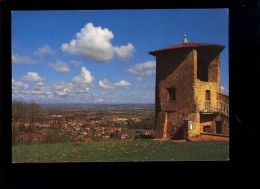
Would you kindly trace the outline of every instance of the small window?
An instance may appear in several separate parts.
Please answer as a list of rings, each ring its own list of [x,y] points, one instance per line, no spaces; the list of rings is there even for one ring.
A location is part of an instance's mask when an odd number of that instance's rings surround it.
[[[167,100],[170,101],[175,101],[176,99],[176,91],[174,86],[173,88],[169,88],[167,89],[168,91],[168,95]]]
[[[210,132],[210,125],[207,125],[203,127],[203,132]]]
[[[210,90],[206,90],[206,100],[210,100]]]

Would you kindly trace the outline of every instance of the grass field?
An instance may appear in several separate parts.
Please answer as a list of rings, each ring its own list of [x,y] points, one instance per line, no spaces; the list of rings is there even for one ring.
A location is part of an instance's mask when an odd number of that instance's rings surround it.
[[[48,144],[17,145],[12,148],[12,159],[14,163],[44,163],[67,162],[129,162],[152,161],[229,161],[229,141],[198,141],[182,142],[164,141],[140,139],[142,140],[131,140],[111,141],[101,142],[103,141],[87,142],[75,142]]]

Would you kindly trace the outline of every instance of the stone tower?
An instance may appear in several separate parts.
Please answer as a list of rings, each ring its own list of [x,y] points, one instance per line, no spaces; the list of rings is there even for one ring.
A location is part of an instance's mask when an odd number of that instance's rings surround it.
[[[188,139],[186,138],[195,137],[202,133],[222,134],[229,135],[229,127],[228,110],[229,96],[225,95],[220,92],[220,54],[226,46],[215,44],[188,42],[185,35],[182,43],[149,52],[149,54],[156,57],[156,76],[155,105],[156,113],[155,138]]]

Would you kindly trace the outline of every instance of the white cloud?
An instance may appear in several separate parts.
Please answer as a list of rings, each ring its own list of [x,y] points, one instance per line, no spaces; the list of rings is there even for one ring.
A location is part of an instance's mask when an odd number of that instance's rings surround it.
[[[77,76],[76,76],[72,79],[72,83],[73,82],[80,85],[81,84],[88,84],[92,82],[94,78],[95,77],[91,76],[90,70],[89,72],[85,67],[82,67],[81,72],[81,74]]]
[[[38,98],[45,99],[52,97],[53,95],[52,91],[51,91],[49,86],[45,86],[43,82],[37,82],[33,88],[30,88],[28,84],[23,84],[23,83],[19,81],[14,81],[16,80],[12,79],[12,97],[15,98],[21,98],[27,100],[38,99],[36,100],[40,99]]]
[[[115,46],[115,51],[120,58],[120,60],[124,61],[127,60],[133,56],[134,48],[134,46],[130,43],[129,42],[126,46],[116,47]]]
[[[56,83],[51,84],[53,85],[52,86],[53,93],[59,96],[62,96],[67,95],[75,90],[73,90],[73,85],[72,83],[68,83],[63,81],[60,81]]]
[[[29,98],[29,95],[25,94],[20,94],[22,93],[14,94],[13,92],[12,97],[12,98],[16,99],[16,98],[25,100],[26,102]]]
[[[62,81],[58,81],[60,82],[54,83],[52,84],[52,88],[53,92],[57,98],[62,99],[64,100],[65,98],[68,99],[75,100],[75,99],[79,100],[81,98],[79,97],[84,97],[90,89],[90,88],[85,85],[87,84],[78,85],[74,83]]]
[[[80,56],[87,60],[93,60],[100,63],[109,61],[113,56],[114,54],[114,48],[111,43],[110,40],[114,38],[114,37],[113,33],[106,28],[102,29],[101,27],[94,27],[92,23],[87,23],[81,30],[81,31],[76,34],[75,39],[73,39],[68,43],[63,43],[61,46],[61,50],[64,52],[68,52],[68,53]]]
[[[133,85],[131,83],[124,81],[126,80],[122,80],[113,84],[115,85],[113,86],[119,87],[123,87],[127,89],[131,89],[129,88]]]
[[[44,84],[41,80],[40,82],[37,82],[35,86],[44,86]]]
[[[36,51],[34,53],[35,55],[42,56],[50,54],[50,55],[54,55],[55,53],[55,51],[51,49],[48,45],[45,44],[44,46],[40,48]]]
[[[103,102],[105,100],[101,99],[97,99],[98,102]]]
[[[229,90],[227,89],[223,86],[220,87],[222,93],[227,94],[229,94]]]
[[[88,102],[103,102],[105,98],[107,98],[108,93],[96,93],[95,97],[93,94],[89,93],[90,89],[90,87],[86,86],[89,84],[82,84],[78,85],[78,83],[69,82],[63,81],[62,80],[51,84],[52,85],[45,85],[44,82],[38,81],[33,87],[29,87],[29,84],[25,84],[20,81],[16,81],[12,78],[12,98],[15,99],[35,100],[39,102],[77,102],[81,101]]]
[[[36,60],[34,60],[31,58],[27,56],[23,56],[15,54],[13,54],[12,57],[12,64],[36,64],[40,62]]]
[[[57,95],[62,96],[67,94],[67,89],[64,88],[64,89],[56,91],[55,92]]]
[[[32,94],[41,95],[46,95],[47,96],[52,94],[53,93],[45,88],[38,88],[40,89],[35,89],[31,91]]]
[[[81,87],[83,88],[77,88],[79,89],[75,90],[75,93],[79,94],[83,94],[89,91],[91,89],[89,87],[83,86]]]
[[[113,86],[124,87],[129,87],[133,85],[131,84],[130,83],[125,81],[126,80],[122,80],[113,84],[115,85]]]
[[[109,83],[107,79],[104,79],[102,82],[100,79],[99,84],[99,86],[103,89],[113,89],[114,87]]]
[[[15,81],[13,78],[12,81],[12,89],[14,93],[17,93],[18,91],[25,90],[29,89],[29,85],[27,84],[25,84],[20,81]]]
[[[132,68],[128,69],[127,71],[132,74],[135,74],[143,76],[151,75],[156,73],[156,62],[154,61],[148,61],[144,63],[137,64]]]
[[[73,91],[68,89],[72,89],[73,85],[72,83],[63,81],[59,81],[57,82],[52,84],[53,89],[56,90],[63,90],[65,88],[69,90],[67,91]]]
[[[25,75],[21,76],[21,80],[27,81],[31,81],[38,82],[45,80],[45,79],[41,77],[35,72],[28,72],[27,75]]]
[[[42,99],[44,95],[45,99],[46,97],[52,95],[53,93],[50,88],[51,87],[47,86],[42,82],[38,82],[38,84],[37,82],[31,92],[32,94],[41,95],[41,97]]]
[[[126,80],[121,80],[118,82],[116,82],[112,84],[109,83],[107,79],[104,79],[102,82],[100,79],[99,84],[100,88],[105,89],[114,89],[116,87],[124,87],[126,89],[131,89],[129,88],[133,85],[131,83],[124,81]]]
[[[70,70],[69,65],[64,62],[58,60],[57,59],[56,64],[52,63],[49,63],[47,66],[47,68],[51,68],[55,70],[57,72],[64,72],[62,73],[69,72]]]
[[[137,77],[136,80],[139,81],[143,81],[142,77]]]

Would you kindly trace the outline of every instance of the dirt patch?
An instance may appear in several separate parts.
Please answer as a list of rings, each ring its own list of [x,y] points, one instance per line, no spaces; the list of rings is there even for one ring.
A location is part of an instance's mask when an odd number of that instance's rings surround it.
[[[153,140],[168,141],[170,141],[168,140],[175,142],[180,142],[195,141],[220,141],[218,140],[225,141],[229,141],[229,137],[225,136],[208,135],[200,135],[196,137],[189,138],[186,140],[173,140],[169,138],[157,138]]]
[[[198,137],[194,137],[187,139],[190,141],[211,141],[216,140],[229,141],[229,137],[225,136],[208,135],[207,135],[199,135]]]

